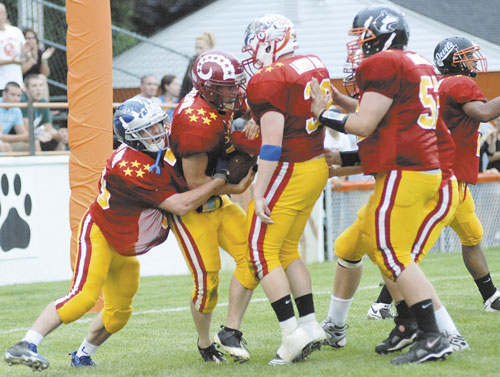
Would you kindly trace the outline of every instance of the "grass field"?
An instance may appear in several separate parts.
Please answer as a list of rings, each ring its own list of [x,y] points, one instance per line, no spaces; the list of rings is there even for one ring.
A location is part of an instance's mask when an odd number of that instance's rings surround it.
[[[375,321],[366,319],[366,312],[378,294],[380,278],[377,270],[369,260],[365,260],[363,277],[348,318],[348,342],[345,348],[337,350],[325,347],[321,351],[313,353],[307,361],[288,366],[268,366],[267,362],[271,359],[280,343],[280,333],[276,318],[260,287],[256,290],[245,317],[242,328],[251,353],[251,360],[244,364],[229,363],[221,365],[203,363],[196,348],[196,334],[188,308],[188,300],[192,287],[190,276],[159,277],[146,277],[141,280],[141,286],[134,303],[134,314],[126,327],[107,341],[92,358],[98,365],[97,369],[76,370],[71,368],[69,353],[77,349],[86,333],[92,315],[87,315],[75,323],[62,326],[46,338],[38,349],[52,365],[42,374],[46,376],[202,376],[386,376],[499,376],[498,365],[500,358],[500,313],[487,313],[483,311],[481,298],[473,281],[464,267],[460,253],[432,253],[423,261],[422,267],[434,285],[462,334],[469,342],[471,350],[453,354],[445,361],[419,365],[391,366],[392,355],[380,356],[374,353],[374,346],[387,335],[393,325],[392,320]],[[2,354],[21,338],[39,313],[49,301],[66,293],[69,282],[0,286],[0,350]],[[328,309],[334,263],[310,264],[318,320],[322,320]],[[214,313],[212,328],[213,334],[225,321],[230,273],[222,273],[219,304]],[[486,253],[494,281],[500,286],[500,248],[491,248]],[[0,365],[0,376],[33,376],[33,372],[25,366],[9,366],[2,361]]]

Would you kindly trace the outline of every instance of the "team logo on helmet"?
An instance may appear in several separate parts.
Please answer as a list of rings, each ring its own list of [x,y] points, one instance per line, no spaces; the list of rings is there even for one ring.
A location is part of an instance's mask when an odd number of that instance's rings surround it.
[[[204,80],[208,80],[212,77],[213,73],[212,68],[209,68],[208,72],[204,73],[203,68],[204,64],[209,63],[214,63],[218,65],[221,69],[223,73],[223,79],[228,80],[235,79],[236,77],[233,65],[230,60],[226,57],[218,54],[207,54],[202,57],[199,61],[197,67],[197,73],[200,78]]]
[[[375,18],[374,25],[375,29],[382,33],[390,33],[394,31],[394,25],[395,25],[399,22],[399,18],[393,14],[389,13],[385,10],[384,9],[376,19]]]
[[[458,46],[449,41],[443,46],[442,50],[437,52],[435,56],[435,60],[438,64],[442,65],[443,60],[445,60],[449,55],[452,51],[456,51],[458,50]]]

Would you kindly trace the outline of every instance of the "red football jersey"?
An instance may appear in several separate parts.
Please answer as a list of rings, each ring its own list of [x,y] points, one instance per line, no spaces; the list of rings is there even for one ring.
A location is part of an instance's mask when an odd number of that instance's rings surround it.
[[[282,148],[281,161],[294,162],[306,161],[323,153],[324,128],[316,120],[311,113],[310,84],[311,80],[314,76],[321,85],[323,92],[328,93],[331,87],[328,71],[319,58],[313,55],[303,55],[281,60],[263,68],[250,79],[247,86],[247,100],[255,120],[259,123],[263,114],[270,110],[282,113],[285,117],[285,121]]]
[[[206,174],[213,175],[218,157],[223,157],[235,150],[231,140],[231,128],[233,113],[229,112],[222,113],[211,107],[200,95],[194,88],[190,93],[183,98],[175,110],[171,128],[170,141],[169,145],[177,160],[176,166],[179,172],[182,173],[182,158],[191,156],[195,154],[204,153],[208,154],[208,164]]]
[[[479,161],[479,139],[480,135],[479,128],[480,122],[466,115],[461,108],[463,104],[474,101],[481,101],[486,102],[487,100],[480,88],[472,79],[466,76],[459,75],[457,76],[447,76],[440,82],[439,89],[440,102],[441,106],[440,110],[440,114],[448,128],[450,129],[457,151],[455,161],[453,168],[456,175],[459,180],[471,184],[475,184],[477,180]]]
[[[172,167],[165,163],[160,175],[149,171],[149,167],[155,164],[155,160],[147,155],[137,151],[122,144],[112,155],[103,171],[99,185],[100,194],[90,208],[90,213],[106,239],[119,254],[128,256],[143,254],[153,247],[163,242],[167,237],[169,229],[166,218],[162,210],[155,208],[163,201],[177,192],[176,187],[184,184],[182,178],[178,177]]]
[[[453,139],[449,130],[440,116],[439,115],[437,123],[436,130],[438,148],[439,160],[442,173],[442,177],[441,188],[447,185],[450,178],[454,175],[453,166],[455,158],[455,145]]]
[[[432,64],[419,54],[400,50],[387,50],[375,54],[362,61],[356,72],[356,79],[360,92],[360,103],[364,93],[369,91],[376,92],[393,99],[391,107],[372,134],[358,142],[362,167],[365,174],[395,170],[409,170],[420,171],[440,168],[437,145],[436,128],[439,105],[437,90],[437,80]]]

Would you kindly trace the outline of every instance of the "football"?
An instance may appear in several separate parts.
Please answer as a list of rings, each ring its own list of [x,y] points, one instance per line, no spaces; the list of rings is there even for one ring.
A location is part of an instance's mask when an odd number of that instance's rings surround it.
[[[257,156],[253,157],[250,155],[244,152],[237,150],[229,155],[228,166],[229,175],[228,176],[228,183],[234,184],[238,184],[248,173],[251,168],[256,165]]]

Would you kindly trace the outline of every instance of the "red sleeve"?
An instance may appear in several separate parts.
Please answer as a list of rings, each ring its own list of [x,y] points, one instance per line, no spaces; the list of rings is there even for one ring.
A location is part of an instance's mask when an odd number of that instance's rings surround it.
[[[260,150],[262,139],[260,135],[254,139],[248,139],[242,131],[232,131],[232,142],[235,148],[236,149],[247,153],[251,155],[258,155],[260,152]]]
[[[357,84],[361,92],[372,91],[377,92],[393,99],[401,89],[401,81],[399,77],[400,68],[398,70],[399,62],[397,56],[389,51],[384,51],[376,54],[363,61],[358,68],[356,74],[356,78]],[[365,63],[369,61],[369,65]]]
[[[448,90],[449,95],[459,104],[464,104],[473,101],[481,101],[486,102],[487,100],[479,86],[475,81],[468,77],[464,76],[455,76],[450,82]]]
[[[193,114],[190,115],[183,112],[175,116],[172,125],[170,140],[172,149],[174,150],[177,158],[188,157],[195,154],[203,153],[207,153],[215,149],[219,143],[221,138],[221,126],[215,126],[216,122],[220,122],[220,117],[213,119],[207,116],[200,116]]]
[[[247,99],[253,114],[255,120],[260,122],[260,119],[265,112],[272,110],[285,114],[286,110],[287,94],[286,81],[284,77],[284,71],[279,67],[275,67],[274,64],[269,72],[266,68],[264,68],[251,78],[247,87]]]

